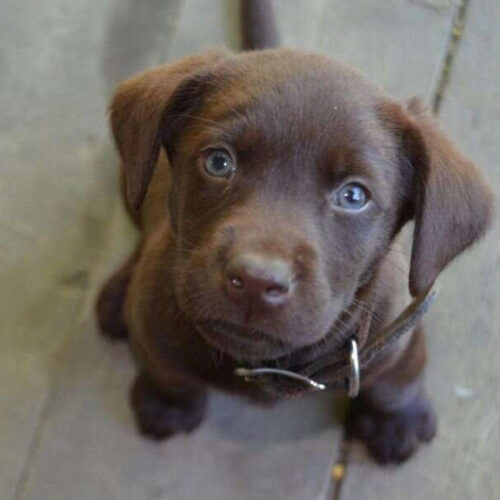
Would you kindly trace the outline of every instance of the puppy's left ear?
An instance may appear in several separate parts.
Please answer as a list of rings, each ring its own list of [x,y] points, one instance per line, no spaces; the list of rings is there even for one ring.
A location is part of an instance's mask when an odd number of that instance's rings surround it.
[[[146,72],[132,78],[119,85],[113,97],[110,108],[110,118],[113,135],[122,160],[125,185],[126,200],[133,213],[138,213],[144,198],[158,158],[163,139],[166,134],[173,136],[181,130],[181,119],[197,101],[200,96],[202,87],[208,80],[209,69],[228,57],[228,51],[215,51],[204,54],[191,56]]]
[[[430,112],[426,111],[416,98],[408,103],[407,110],[393,108],[389,115],[399,135],[406,168],[410,167],[412,179],[410,202],[410,217],[415,218],[415,223],[409,281],[410,291],[413,296],[417,296],[432,286],[438,275],[449,262],[482,236],[489,226],[493,212],[493,196],[481,173],[471,160],[461,153]]]

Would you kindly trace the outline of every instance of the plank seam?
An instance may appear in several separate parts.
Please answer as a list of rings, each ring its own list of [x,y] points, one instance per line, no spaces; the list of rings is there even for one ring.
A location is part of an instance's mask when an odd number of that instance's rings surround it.
[[[465,27],[467,13],[470,0],[460,0],[457,11],[452,23],[447,46],[437,86],[432,101],[432,109],[435,114],[439,114],[447,89],[451,80],[452,72],[454,64]]]

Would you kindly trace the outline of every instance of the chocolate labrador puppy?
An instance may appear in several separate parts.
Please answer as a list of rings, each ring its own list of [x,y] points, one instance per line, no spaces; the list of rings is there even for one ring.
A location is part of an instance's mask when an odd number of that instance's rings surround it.
[[[158,440],[197,427],[205,412],[207,387],[214,386],[263,401],[296,396],[310,389],[303,383],[272,376],[246,380],[235,375],[235,368],[280,367],[299,374],[318,359],[344,357],[346,341],[355,337],[361,354],[373,338],[411,302],[411,298],[427,293],[443,268],[485,232],[492,214],[492,197],[476,166],[456,148],[434,118],[415,99],[404,105],[394,100],[353,69],[322,56],[278,47],[235,54],[224,50],[193,56],[143,73],[119,85],[111,105],[111,126],[121,158],[126,202],[144,237],[129,261],[109,279],[99,297],[97,311],[101,329],[109,337],[128,337],[140,369],[131,391],[131,401],[140,431]],[[347,421],[351,434],[365,440],[373,456],[381,462],[402,461],[412,454],[420,441],[429,441],[435,433],[436,418],[421,381],[426,358],[423,328],[418,324],[388,346],[369,367],[362,366],[361,390]],[[244,32],[249,50],[272,46],[276,38],[268,3],[261,1],[243,1]],[[397,238],[402,227],[413,219],[415,226],[408,274],[404,273]],[[322,379],[328,385],[328,369]]]

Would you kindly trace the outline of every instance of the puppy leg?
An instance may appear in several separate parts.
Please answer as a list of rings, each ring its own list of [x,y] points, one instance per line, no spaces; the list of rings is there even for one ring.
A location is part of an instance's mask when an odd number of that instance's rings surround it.
[[[137,425],[141,433],[155,440],[161,440],[177,433],[186,433],[195,429],[202,421],[205,414],[207,399],[206,391],[187,385],[174,384],[171,389],[165,390],[157,388],[145,372],[140,372],[132,386],[130,398]]]
[[[422,329],[418,327],[407,349],[395,366],[375,380],[372,384],[362,390],[359,397],[353,401],[346,425],[348,436],[364,440],[371,455],[380,463],[400,463],[409,458],[416,450],[420,442],[430,442],[435,435],[437,420],[433,407],[425,393],[422,374],[425,363],[425,342]]]
[[[123,306],[128,285],[131,277],[132,271],[137,260],[138,252],[134,253],[106,282],[103,286],[96,302],[96,314],[99,327],[101,334],[106,337],[112,339],[125,339],[129,336],[123,315]]]

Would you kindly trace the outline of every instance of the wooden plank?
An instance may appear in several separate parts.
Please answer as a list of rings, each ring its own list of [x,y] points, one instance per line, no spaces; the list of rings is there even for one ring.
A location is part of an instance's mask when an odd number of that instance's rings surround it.
[[[485,240],[446,271],[441,280],[438,302],[428,322],[430,362],[427,378],[429,391],[436,404],[440,419],[439,434],[431,445],[420,450],[416,457],[402,467],[385,469],[375,467],[361,452],[356,453],[342,495],[343,500],[358,500],[378,498],[401,500],[433,499],[482,500],[497,498],[500,491],[500,392],[498,388],[500,365],[497,358],[500,351],[500,315],[498,307],[500,300],[500,224],[498,219]],[[494,0],[478,0],[470,4],[464,35],[455,63],[450,84],[443,103],[442,120],[452,135],[483,169],[498,198],[500,194],[500,176],[498,166],[498,136],[500,132],[500,62],[495,55],[500,42],[498,23],[500,16],[500,4]]]
[[[437,10],[404,0],[385,2],[370,0],[357,0],[353,2],[342,0],[297,0],[293,2],[278,0],[280,27],[286,44],[305,50],[322,53],[353,65],[366,74],[368,78],[382,86],[397,97],[406,98],[416,94],[429,101],[439,70],[440,58],[445,49],[448,31],[453,11],[453,1]]]
[[[241,498],[250,499],[273,498],[310,498],[311,493],[320,489],[325,467],[324,459],[330,455],[336,437],[331,396],[285,403],[273,409],[262,409],[230,397],[218,395],[212,398],[209,417],[200,429],[188,436],[180,436],[161,444],[150,442],[136,433],[127,401],[128,383],[131,379],[133,370],[127,348],[122,345],[110,345],[99,338],[89,322],[67,358],[68,366],[55,394],[39,448],[22,498],[39,500],[100,498],[125,500],[143,498],[169,498],[180,500],[203,498],[207,500]]]
[[[102,251],[108,233],[109,211],[117,196],[117,159],[107,138],[106,110],[107,102],[106,89],[112,85],[113,74],[106,71],[111,66],[102,53],[107,34],[109,18],[119,10],[112,2],[78,0],[64,5],[58,1],[47,1],[41,10],[30,0],[2,0],[0,22],[1,112],[0,119],[0,154],[2,159],[0,185],[0,319],[2,326],[0,344],[0,498],[14,498],[16,487],[22,479],[32,450],[36,445],[44,414],[67,347],[78,330],[78,315],[87,290],[95,261]],[[136,46],[127,60],[133,72],[144,68],[139,64],[140,54]],[[117,2],[122,7],[128,3],[128,11],[134,11],[131,2]],[[149,2],[141,2],[143,11],[146,7]],[[158,9],[165,3],[156,1]]]

